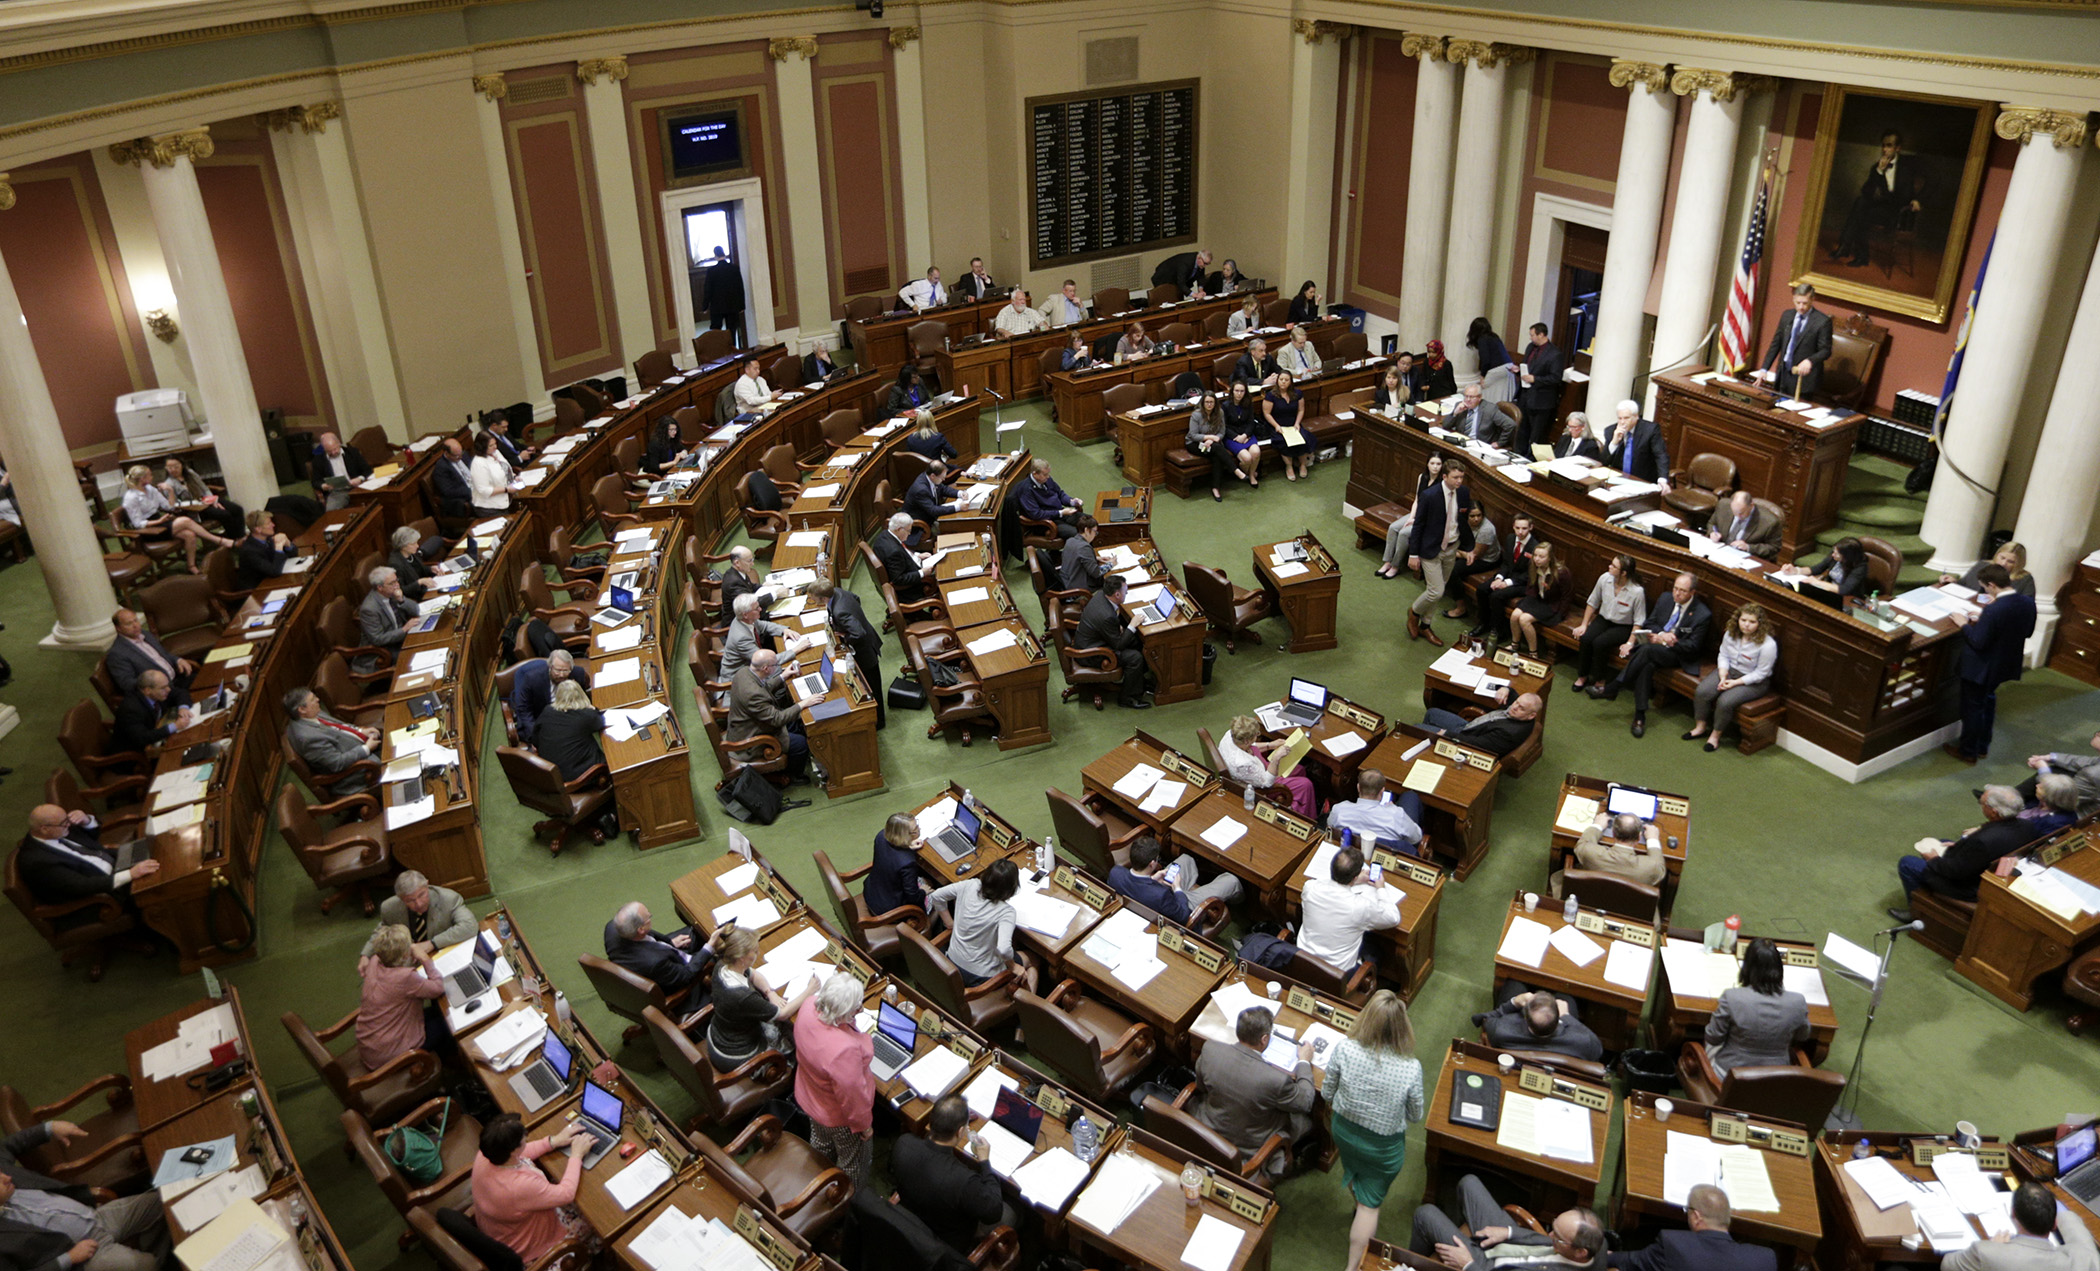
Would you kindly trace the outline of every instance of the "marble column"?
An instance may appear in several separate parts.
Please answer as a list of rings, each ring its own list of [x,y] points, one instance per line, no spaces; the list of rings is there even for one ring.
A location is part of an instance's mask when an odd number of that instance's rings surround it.
[[[47,647],[100,651],[115,637],[110,617],[117,603],[103,563],[101,543],[94,530],[50,392],[6,262],[0,258],[0,454],[4,454],[12,487],[56,613],[56,622],[41,643]],[[0,214],[14,205],[16,196],[4,173],[0,173]],[[14,707],[0,704],[0,736],[19,722]]]
[[[631,378],[635,359],[659,346],[650,297],[643,235],[650,231],[641,218],[636,196],[634,171],[637,160],[631,143],[623,84],[629,73],[624,55],[578,61],[576,74],[582,82],[586,123],[590,137],[598,210],[603,225],[623,369]]]
[[[526,265],[500,103],[507,95],[507,83],[502,72],[473,75],[472,88],[479,98],[477,113],[500,249],[505,261],[506,298],[521,364],[530,379],[520,387],[523,399],[533,401],[539,410],[552,412],[526,272]]]
[[[888,31],[898,109],[899,157],[903,180],[902,211],[907,262],[930,261],[933,257],[930,223],[930,189],[932,181],[927,153],[921,28],[901,25]],[[1018,278],[1022,272],[1018,259],[1007,273]],[[1006,262],[993,267],[996,276]]]
[[[1650,373],[1704,361],[1710,341],[1705,337],[1715,318],[1714,301],[1744,96],[1770,83],[1757,77],[1701,68],[1677,67],[1670,80],[1672,93],[1692,99],[1683,163],[1680,172],[1661,297],[1649,363]],[[1652,410],[1653,384],[1647,397]],[[1614,247],[1618,235],[1614,216]]]
[[[1532,60],[1533,49],[1454,38],[1446,44],[1446,59],[1464,67],[1452,185],[1440,325],[1459,382],[1477,382],[1480,372],[1476,357],[1464,342],[1472,320],[1491,313],[1489,289],[1499,170],[1507,95],[1506,67]],[[1507,336],[1513,348],[1522,344],[1513,333]]]
[[[261,508],[280,492],[221,265],[197,181],[194,161],[212,156],[213,148],[207,128],[197,128],[111,146],[112,159],[138,165],[176,298],[179,322],[187,337],[200,396],[230,500],[252,510]]]
[[[1342,23],[1299,19],[1293,22],[1293,32],[1301,37],[1293,46],[1286,186],[1300,195],[1286,200],[1283,275],[1288,280],[1321,279],[1322,293],[1333,299],[1340,288],[1330,276],[1335,147],[1331,141],[1338,97],[1342,46],[1353,30]]]
[[[1611,421],[1616,403],[1633,396],[1633,385],[1642,369],[1645,301],[1655,261],[1674,130],[1676,99],[1668,90],[1668,69],[1659,64],[1614,59],[1609,82],[1630,92],[1613,195],[1611,230],[1600,294],[1585,410],[1593,421]]]
[[[1996,496],[2018,412],[2008,407],[2024,394],[2055,276],[2081,167],[2087,150],[2085,116],[2038,108],[2005,107],[1995,123],[1998,136],[2022,143],[1998,222],[2012,232],[1997,234],[1976,311],[1971,316],[1961,378],[1945,427],[1944,442],[1920,534],[1934,549],[1930,567],[1957,574],[1978,560],[1995,511]],[[2085,522],[2058,526],[2057,535],[2082,536]],[[2065,360],[2064,373],[2071,373],[2079,357]],[[2037,479],[2045,472],[2038,456]]]
[[[1460,69],[1446,58],[1444,37],[1407,32],[1402,39],[1402,53],[1417,59],[1418,75],[1411,145],[1401,290],[1398,310],[1399,346],[1419,352],[1428,339],[1439,338],[1446,243],[1448,234]]]
[[[2077,566],[2100,493],[2100,358],[2067,356],[2060,367],[2020,509],[2014,538],[2027,548],[2027,566],[2036,584],[2038,623],[2030,652],[2046,652],[2061,618],[2056,597]],[[2081,301],[2066,345],[2071,350],[2092,349],[2100,342],[2100,253],[2089,268]]]
[[[822,194],[815,158],[819,153],[812,68],[819,47],[814,36],[793,36],[769,40],[768,54],[774,60],[783,149],[786,154],[809,156],[810,161],[788,164],[785,183],[797,313],[796,352],[814,348],[832,328],[833,307],[828,282],[829,271]],[[916,271],[924,266],[915,262],[910,267]]]

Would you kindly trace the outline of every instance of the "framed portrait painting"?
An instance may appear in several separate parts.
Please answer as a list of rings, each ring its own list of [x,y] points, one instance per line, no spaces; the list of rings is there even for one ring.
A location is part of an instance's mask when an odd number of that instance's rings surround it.
[[[1822,102],[1793,280],[1811,282],[1820,293],[1874,308],[1943,323],[1956,287],[1989,146],[1994,105],[1883,90],[1867,91],[1829,84]]]

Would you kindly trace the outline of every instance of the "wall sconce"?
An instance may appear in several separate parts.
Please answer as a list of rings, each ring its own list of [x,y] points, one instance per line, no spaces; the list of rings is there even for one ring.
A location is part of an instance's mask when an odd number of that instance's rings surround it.
[[[149,331],[162,342],[171,343],[179,336],[179,329],[173,316],[166,309],[154,309],[146,312],[143,316]]]

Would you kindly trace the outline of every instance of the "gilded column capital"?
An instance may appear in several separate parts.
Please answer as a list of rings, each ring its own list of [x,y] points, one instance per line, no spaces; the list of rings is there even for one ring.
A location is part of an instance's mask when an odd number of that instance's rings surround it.
[[[1331,37],[1338,43],[1349,38],[1353,33],[1354,28],[1347,24],[1321,20],[1301,19],[1293,20],[1293,30],[1303,38],[1306,44],[1316,45]]]
[[[814,36],[773,37],[768,43],[767,53],[774,62],[784,62],[792,55],[798,54],[806,61],[814,60],[817,55],[817,43]]]
[[[1616,87],[1630,89],[1635,85],[1645,86],[1653,95],[1668,91],[1670,80],[1669,68],[1661,64],[1625,59],[1613,59],[1609,75],[1609,82]]]
[[[1511,66],[1531,62],[1535,56],[1535,50],[1529,47],[1454,38],[1446,41],[1445,58],[1452,63],[1477,65],[1481,70],[1491,70],[1501,66]]]
[[[129,166],[149,165],[159,168],[174,167],[178,159],[186,157],[193,161],[211,157],[215,150],[207,127],[197,127],[158,136],[111,144],[108,151],[114,161]]]
[[[624,81],[629,73],[627,60],[623,54],[608,57],[581,60],[577,63],[576,72],[577,78],[587,86],[595,85],[602,75],[612,82]]]
[[[1401,49],[1403,56],[1417,58],[1426,55],[1435,61],[1445,60],[1445,47],[1446,37],[1414,32],[1407,32],[1402,34]]]
[[[2088,134],[2087,116],[2046,108],[2026,107],[2002,104],[1993,129],[1999,137],[2026,144],[2039,134],[2051,137],[2059,150],[2077,150],[2085,144]]]
[[[309,135],[325,134],[327,121],[341,117],[340,104],[333,102],[323,102],[314,105],[290,107],[274,111],[260,113],[255,116],[257,123],[267,130],[289,132],[297,128]]]
[[[17,196],[11,182],[11,172],[0,172],[0,211],[10,210],[15,205]]]
[[[902,26],[890,28],[887,35],[888,42],[893,49],[902,50],[908,45],[921,39],[923,34],[918,26]]]
[[[507,84],[503,72],[487,73],[472,76],[472,88],[489,102],[499,101],[507,96]]]
[[[1775,88],[1778,81],[1765,76],[1694,67],[1676,67],[1671,75],[1669,86],[1673,93],[1680,96],[1695,96],[1703,90],[1717,102],[1729,102],[1736,98]]]

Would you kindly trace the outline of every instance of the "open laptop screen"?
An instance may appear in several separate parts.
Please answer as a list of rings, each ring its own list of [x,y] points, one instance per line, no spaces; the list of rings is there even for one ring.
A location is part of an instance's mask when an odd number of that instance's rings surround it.
[[[2063,1137],[2057,1144],[2055,1161],[2056,1171],[2059,1176],[2068,1173],[2094,1157],[2096,1145],[2096,1134],[2100,1134],[2092,1124]]]
[[[981,824],[981,817],[970,807],[958,801],[952,825],[963,837],[971,842],[975,843]]]
[[[877,1025],[880,1032],[908,1053],[914,1050],[917,1036],[917,1021],[886,1000],[879,1003]]]
[[[618,1096],[593,1082],[585,1082],[580,1108],[584,1115],[617,1134],[622,1126],[623,1106]]]
[[[545,1035],[541,1054],[558,1079],[565,1083],[570,1079],[573,1054],[551,1027]]]
[[[1294,678],[1290,681],[1289,694],[1291,701],[1317,710],[1324,710],[1330,692],[1323,686],[1311,681]]]
[[[1644,821],[1654,821],[1658,810],[1658,799],[1654,793],[1638,788],[1613,784],[1608,787],[1606,809],[1611,814],[1631,813]]]

